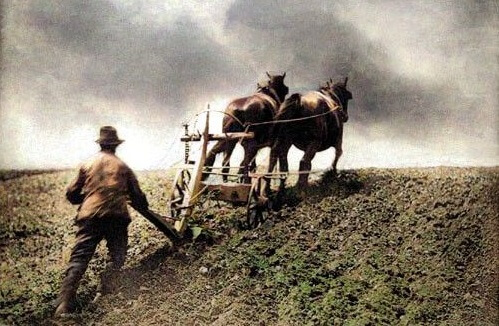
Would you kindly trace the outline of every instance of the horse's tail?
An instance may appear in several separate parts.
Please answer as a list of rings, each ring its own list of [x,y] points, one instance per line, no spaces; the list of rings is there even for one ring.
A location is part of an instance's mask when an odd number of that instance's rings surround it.
[[[274,121],[281,121],[294,119],[298,116],[301,102],[301,95],[298,93],[294,93],[289,97],[281,104],[277,114],[274,118]],[[271,133],[271,137],[272,141],[276,140],[286,123],[287,122],[281,123],[275,123],[272,128]]]

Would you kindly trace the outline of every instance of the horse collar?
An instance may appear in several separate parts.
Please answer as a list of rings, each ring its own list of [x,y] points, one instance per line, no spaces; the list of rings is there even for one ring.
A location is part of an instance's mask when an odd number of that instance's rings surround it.
[[[331,91],[328,90],[326,95],[329,95],[331,99],[335,101],[341,111],[345,111],[343,109],[343,103],[342,103],[340,98],[339,97],[335,92]]]

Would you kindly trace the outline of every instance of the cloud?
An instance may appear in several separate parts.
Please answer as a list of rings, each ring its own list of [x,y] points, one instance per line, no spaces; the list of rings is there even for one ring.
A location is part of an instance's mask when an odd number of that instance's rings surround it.
[[[0,167],[54,166],[59,162],[75,166],[83,154],[72,154],[67,157],[57,148],[59,144],[80,146],[92,131],[104,124],[117,124],[131,138],[137,137],[149,146],[139,146],[137,141],[132,140],[122,154],[131,161],[139,155],[138,167],[161,167],[175,155],[169,149],[181,121],[203,109],[207,103],[226,103],[228,99],[249,94],[266,71],[287,71],[287,81],[292,93],[315,88],[328,78],[340,79],[348,74],[354,98],[349,108],[352,123],[346,141],[350,138],[355,145],[384,144],[389,140],[399,143],[409,162],[414,159],[413,147],[426,147],[428,155],[456,155],[456,162],[463,162],[481,152],[489,153],[484,162],[497,161],[497,4],[493,1],[462,0],[450,2],[392,1],[266,1],[218,0],[214,1],[108,0],[81,1],[71,0],[29,0],[3,4],[2,48],[1,147],[3,152]],[[94,150],[91,146],[82,151],[87,154]]]
[[[90,125],[96,130],[103,124],[118,124],[122,121],[142,122],[136,125],[137,136],[142,135],[141,129],[162,128],[163,139],[152,139],[153,132],[145,141],[164,149],[165,137],[173,135],[172,129],[188,116],[200,110],[214,95],[225,96],[235,92],[246,79],[247,67],[233,57],[225,46],[216,41],[185,12],[181,12],[166,23],[147,24],[137,12],[108,1],[30,1],[7,4],[4,22],[2,92],[2,139],[0,144],[5,154],[0,162],[1,166],[24,167],[56,165],[62,162],[32,150],[34,141],[43,141],[56,157],[62,154],[55,149],[57,139],[76,140],[80,138],[77,132],[82,123]],[[150,153],[142,153],[144,157],[158,163],[157,157]],[[51,130],[56,130],[60,137],[52,137]],[[27,151],[18,151],[19,144],[23,144]],[[74,156],[64,163],[77,162]]]
[[[227,26],[229,30],[248,39],[246,51],[251,52],[263,62],[268,61],[285,65],[284,70],[290,71],[294,82],[308,88],[330,77],[337,78],[349,75],[354,96],[352,115],[354,119],[370,123],[374,121],[395,122],[404,127],[406,123],[419,123],[421,127],[410,131],[424,131],[444,123],[450,112],[465,112],[473,120],[474,104],[478,97],[487,100],[495,92],[494,88],[496,73],[490,74],[497,51],[493,37],[498,31],[489,25],[492,18],[481,20],[476,19],[480,12],[489,11],[484,17],[490,17],[491,2],[488,6],[468,1],[455,8],[448,3],[426,5],[418,1],[399,2],[395,1],[386,1],[375,4],[355,1],[326,2],[322,1],[250,1],[235,1],[227,14]],[[476,8],[467,17],[466,14],[470,8]],[[489,113],[493,103],[486,103]]]
[[[73,82],[73,93],[84,93],[103,98],[132,100],[142,103],[156,102],[163,105],[178,106],[186,106],[192,103],[192,98],[232,88],[234,84],[241,81],[239,76],[244,67],[235,60],[231,60],[230,53],[223,47],[215,42],[187,15],[178,16],[166,26],[144,25],[137,22],[132,12],[125,12],[109,1],[102,0],[85,2],[70,0],[54,2],[32,1],[31,5],[26,5],[25,16],[27,23],[16,27],[36,30],[42,42],[39,46],[42,53],[56,52],[56,57],[44,56],[30,57],[26,69],[27,74],[33,73],[40,74],[39,67],[51,67],[43,73],[51,73],[59,80]]]

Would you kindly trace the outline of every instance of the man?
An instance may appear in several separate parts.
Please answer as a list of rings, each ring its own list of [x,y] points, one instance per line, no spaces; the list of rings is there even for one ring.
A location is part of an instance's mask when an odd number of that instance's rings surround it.
[[[75,222],[77,228],[76,243],[72,251],[69,263],[58,300],[55,316],[59,316],[74,311],[76,294],[79,283],[93,255],[98,244],[102,239],[106,239],[109,257],[105,270],[101,276],[101,281],[96,298],[110,291],[118,273],[125,261],[128,241],[127,227],[131,220],[127,208],[127,201],[134,208],[138,210],[148,209],[148,202],[138,183],[133,171],[122,161],[115,154],[116,147],[124,141],[118,138],[116,129],[110,126],[105,126],[100,129],[100,137],[96,142],[101,146],[101,151],[90,160],[81,166],[77,177],[67,188],[66,197],[73,204],[80,204]]]

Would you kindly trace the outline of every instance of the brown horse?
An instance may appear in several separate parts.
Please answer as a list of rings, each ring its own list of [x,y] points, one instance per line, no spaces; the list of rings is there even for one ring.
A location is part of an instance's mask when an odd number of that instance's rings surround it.
[[[223,120],[222,133],[250,131],[255,133],[254,139],[243,140],[241,143],[244,149],[244,158],[240,165],[239,173],[243,175],[245,167],[251,164],[253,169],[255,165],[254,159],[259,149],[270,145],[270,125],[260,125],[252,127],[251,124],[272,121],[289,90],[284,83],[285,73],[282,75],[270,75],[267,71],[268,80],[263,84],[258,83],[257,92],[250,96],[234,100],[227,106]],[[227,168],[222,169],[222,173],[227,173],[229,168],[230,158],[238,140],[222,140],[217,142],[207,155],[205,166],[209,167],[214,165],[213,164],[218,153],[224,152],[223,166]],[[228,177],[224,175],[224,182]]]
[[[303,94],[294,94],[284,101],[276,115],[272,135],[273,143],[270,156],[269,172],[273,171],[278,159],[280,164],[280,172],[288,172],[287,154],[292,144],[305,153],[300,162],[300,174],[298,182],[298,186],[308,186],[308,173],[302,173],[311,169],[311,162],[316,153],[327,149],[331,147],[335,147],[335,156],[332,166],[334,174],[336,171],[337,163],[342,153],[343,125],[348,119],[348,102],[352,97],[352,93],[346,89],[348,78],[345,78],[344,82],[333,84],[331,79],[322,87],[318,91],[314,91]],[[286,120],[298,119],[287,123]],[[281,181],[282,188],[285,181]]]

